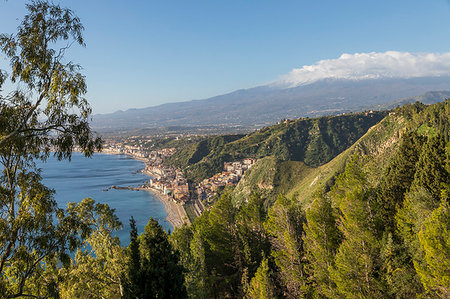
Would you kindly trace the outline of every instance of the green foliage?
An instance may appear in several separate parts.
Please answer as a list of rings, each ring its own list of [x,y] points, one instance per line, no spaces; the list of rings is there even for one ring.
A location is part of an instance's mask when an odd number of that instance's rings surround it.
[[[224,161],[233,161],[245,158],[260,158],[271,156],[281,160],[302,161],[308,165],[314,167],[321,165],[329,161],[356,141],[372,126],[382,119],[387,112],[376,112],[368,115],[363,113],[340,116],[331,116],[309,119],[302,119],[267,127],[245,136],[236,135],[214,136],[187,147],[174,154],[167,162],[184,170],[188,178],[198,182],[222,170]]]
[[[271,254],[278,269],[277,274],[280,283],[292,297],[297,298],[304,297],[308,295],[310,291],[308,283],[307,264],[304,255],[303,242],[301,237],[303,232],[303,226],[305,218],[301,208],[293,203],[281,194],[274,204],[269,210],[268,218],[264,226],[271,239],[272,250]]]
[[[151,139],[148,139],[148,136],[144,136],[136,138],[131,137],[128,139],[128,142],[125,144],[134,145],[137,143],[131,141],[131,140],[135,141],[137,139],[143,141],[143,147],[148,150],[157,150],[167,148],[183,148],[188,146],[193,143],[199,142],[205,138],[204,136],[189,135],[188,137],[182,136],[161,136],[163,137],[156,136],[152,136]]]
[[[243,137],[243,135],[224,135],[220,136],[212,136],[193,144],[187,146],[178,151],[172,156],[167,159],[165,163],[185,170],[186,176],[190,179],[197,181],[214,175],[219,167],[223,167],[224,157],[215,157],[210,153],[221,151],[225,144],[239,139]],[[204,159],[204,160],[208,162],[203,164],[198,162]]]
[[[398,149],[385,170],[380,182],[379,189],[378,202],[381,221],[387,231],[394,232],[395,228],[395,221],[394,217],[397,211],[403,204],[404,195],[409,189],[414,179],[414,176],[416,172],[416,164],[419,159],[421,149],[424,139],[420,136],[411,132],[403,135]]]
[[[268,259],[264,259],[262,262],[255,275],[251,280],[248,291],[247,292],[245,298],[254,299],[270,299],[275,298],[274,284],[271,277],[272,273],[268,265]]]
[[[208,222],[205,222],[206,226],[201,227],[202,234],[206,243],[207,249],[205,253],[205,261],[208,273],[208,281],[214,289],[211,294],[220,295],[218,294],[236,296],[239,292],[238,286],[243,269],[243,254],[239,242],[237,227],[235,223],[235,218],[238,210],[233,206],[231,198],[228,194],[224,194],[218,202],[213,207],[208,216]]]
[[[333,189],[331,195],[336,202],[340,212],[340,219],[339,228],[344,238],[336,254],[335,260],[335,264],[331,269],[331,277],[337,288],[338,293],[348,298],[379,298],[383,296],[384,292],[382,283],[379,278],[380,262],[379,254],[380,246],[375,228],[375,221],[373,207],[374,196],[367,183],[364,172],[361,169],[361,163],[355,155],[346,168],[345,172],[339,176]]]
[[[431,106],[416,104],[401,108],[375,126],[356,143],[330,162],[317,168],[309,167],[302,162],[286,161],[271,156],[260,159],[247,173],[233,192],[233,198],[225,195],[207,212],[195,220],[192,226],[175,232],[172,241],[182,253],[182,262],[188,271],[186,278],[190,298],[226,297],[269,298],[281,297],[378,298],[404,298],[446,296],[447,263],[437,263],[447,258],[448,210],[437,212],[442,198],[449,198],[448,172],[450,167],[450,144],[446,143],[442,130],[448,121],[447,113],[449,101]],[[274,132],[273,128],[267,128],[238,140],[224,144],[222,153],[247,139],[247,145],[267,142]],[[325,149],[327,143],[321,130],[323,123],[313,121],[314,130],[307,130],[311,154],[314,147]],[[270,197],[284,190],[296,195],[291,197],[280,196],[274,203]],[[312,202],[304,199],[317,188],[322,191],[315,195]],[[279,153],[289,153],[288,147],[279,145]],[[261,147],[254,147],[248,153],[262,151]],[[278,130],[294,123],[277,125]],[[254,194],[255,189],[261,191],[260,195]]]
[[[366,113],[288,121],[245,135],[213,136],[192,141],[161,140],[158,146],[187,145],[165,162],[182,168],[190,179],[198,181],[222,170],[223,163],[249,157],[260,159],[236,188],[233,199],[226,191],[212,208],[194,221],[191,227],[183,226],[169,237],[154,219],[150,219],[143,234],[139,236],[134,222],[131,218],[130,245],[125,250],[113,234],[121,225],[109,206],[86,199],[79,204],[70,204],[66,212],[58,208],[51,191],[43,185],[33,159],[45,160],[53,149],[58,159],[70,158],[73,147],[78,144],[87,157],[100,145],[100,140],[94,138],[87,121],[91,111],[85,99],[86,85],[80,67],[62,58],[68,47],[56,48],[64,42],[83,44],[81,21],[69,10],[44,1],[34,1],[27,7],[29,12],[15,35],[0,35],[0,50],[11,63],[10,77],[0,70],[0,87],[9,78],[16,90],[0,97],[0,161],[2,165],[0,184],[0,296],[8,298],[24,297],[143,298],[260,298],[291,297],[408,298],[422,296],[449,297],[449,186],[450,157],[449,129],[450,100],[429,107],[418,103],[397,108],[395,114],[379,122],[386,112]],[[322,188],[312,203],[300,199],[311,195],[316,188]],[[289,191],[293,197],[280,195],[274,203],[270,196]],[[69,253],[77,250],[75,258],[71,261]],[[257,188],[262,194],[253,193]]]
[[[90,229],[78,217],[70,212],[66,213],[57,207],[52,192],[41,183],[40,172],[36,169],[33,159],[45,160],[52,150],[58,159],[69,158],[75,145],[79,146],[85,155],[91,155],[94,149],[100,149],[102,140],[94,138],[88,124],[91,109],[83,96],[86,92],[85,80],[78,65],[67,61],[65,54],[72,43],[84,45],[82,34],[83,28],[79,20],[72,11],[46,1],[34,1],[27,5],[28,13],[19,26],[16,34],[0,34],[0,52],[10,63],[10,72],[0,71],[0,89],[5,81],[9,80],[11,93],[0,93],[0,161],[1,165],[0,188],[0,276],[0,297],[9,298],[24,296],[58,296],[58,265],[69,265],[69,251],[75,250],[81,241],[79,234],[83,237],[88,237]]]
[[[128,248],[128,254],[126,271],[124,280],[125,280],[123,293],[125,298],[183,298],[187,297],[186,289],[184,285],[183,267],[178,264],[179,260],[178,252],[174,251],[168,240],[167,235],[157,221],[151,218],[145,228],[145,232],[136,238],[137,234],[136,228],[132,219],[132,229],[130,236],[131,243]]]
[[[243,262],[243,266],[249,278],[254,276],[264,257],[269,255],[270,251],[270,245],[268,236],[263,225],[267,217],[267,211],[265,207],[265,199],[256,193],[255,193],[250,196],[248,203],[241,206],[235,220],[244,258]]]
[[[317,194],[310,207],[306,211],[306,218],[307,222],[304,225],[304,233],[303,237],[305,253],[310,265],[316,291],[322,296],[332,297],[336,295],[334,291],[336,287],[330,276],[330,270],[334,265],[334,259],[338,248],[343,237],[337,227],[337,217],[336,212],[332,207],[330,199],[322,194]]]
[[[205,253],[204,242],[200,233],[185,224],[180,228],[176,229],[170,236],[170,241],[175,250],[177,250],[180,254],[180,263],[186,268],[185,279],[185,283],[188,294],[190,298],[206,298],[207,291],[206,284]],[[203,216],[197,219],[197,225]]]
[[[415,174],[412,188],[422,187],[429,191],[432,196],[437,200],[439,200],[443,188],[443,184],[450,182],[450,174],[446,168],[445,164],[446,154],[446,148],[444,139],[439,134],[435,137],[430,137],[424,145],[417,165],[417,170]]]
[[[390,233],[385,233],[381,242],[381,248],[380,255],[382,262],[382,278],[386,285],[387,289],[386,291],[388,296],[394,298],[413,298],[423,293],[423,289],[421,285],[420,281],[412,264],[411,258],[408,252],[408,248],[399,238],[399,237]]]
[[[69,267],[61,269],[61,274],[64,278],[61,288],[61,296],[65,298],[120,298],[122,295],[122,283],[121,278],[123,269],[125,265],[124,261],[125,255],[124,249],[120,245],[120,239],[112,234],[122,226],[114,212],[114,210],[109,208],[106,204],[94,204],[93,199],[87,198],[77,205],[71,204],[68,211],[75,212],[84,224],[94,229],[86,239],[82,243],[83,249],[77,249],[74,262]]]
[[[424,254],[424,260],[421,262],[415,260],[414,265],[426,290],[430,292],[434,292],[444,298],[450,296],[450,235],[449,231],[450,227],[450,213],[447,201],[442,201],[441,205],[430,215],[423,225],[419,233],[419,239],[420,247]]]
[[[263,226],[267,213],[264,207],[264,200],[257,194],[252,195],[247,203],[242,204],[239,208],[235,207],[230,196],[226,192],[215,204],[212,209],[196,219],[190,228],[185,226],[174,231],[171,241],[175,248],[180,251],[182,264],[188,270],[185,279],[189,297],[194,298],[227,297],[243,297],[250,280],[255,274],[262,260],[269,254],[270,246],[268,238]]]
[[[414,261],[414,265],[426,290],[435,293],[441,297],[445,298],[450,296],[450,212],[447,201],[443,200],[438,208],[436,208],[423,224],[418,236],[421,250],[422,250],[425,258],[421,261]]]
[[[83,27],[78,17],[74,16],[72,11],[44,1],[35,1],[27,5],[29,14],[25,16],[15,35],[0,34],[0,51],[10,60],[11,70],[9,78],[16,90],[0,98],[0,137],[0,147],[16,145],[20,149],[37,155],[37,151],[43,151],[46,155],[53,147],[58,158],[68,158],[75,144],[79,144],[85,154],[90,155],[95,147],[100,147],[100,139],[94,140],[87,121],[91,110],[87,102],[83,97],[87,90],[84,76],[79,71],[81,67],[71,62],[65,63],[64,54],[71,44],[75,43],[84,46],[84,41],[82,35]],[[63,48],[57,48],[62,44],[68,43]]]

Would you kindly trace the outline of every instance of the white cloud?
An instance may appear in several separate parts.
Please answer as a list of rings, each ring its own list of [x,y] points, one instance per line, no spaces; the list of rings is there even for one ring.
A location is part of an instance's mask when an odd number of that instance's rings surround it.
[[[307,65],[297,69],[293,69],[290,73],[282,77],[274,84],[288,87],[293,87],[308,84],[323,79],[349,79],[354,80],[384,78],[404,78],[427,77],[450,76],[450,52],[440,54],[438,53],[415,53],[391,51],[380,53],[375,52],[365,53],[343,54],[337,59],[322,60],[313,65]]]

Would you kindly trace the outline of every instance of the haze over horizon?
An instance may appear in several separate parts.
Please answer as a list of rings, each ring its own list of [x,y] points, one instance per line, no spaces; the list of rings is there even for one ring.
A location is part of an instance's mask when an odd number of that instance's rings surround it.
[[[190,2],[178,1],[165,2],[149,1],[137,1],[131,4],[121,1],[62,1],[54,1],[74,10],[85,27],[86,49],[73,47],[66,56],[83,66],[88,85],[87,97],[95,114],[154,106],[165,103],[202,99],[256,86],[282,82],[285,87],[300,85],[326,78],[362,79],[384,76],[397,78],[425,76],[446,76],[450,74],[450,33],[449,2],[444,0],[430,2],[418,1],[379,1],[372,3],[357,1],[323,1],[319,2],[303,1],[250,1],[246,2],[236,1],[219,2],[201,1]],[[0,32],[13,33],[25,13],[23,0],[0,2]],[[0,66],[5,63],[0,57]]]

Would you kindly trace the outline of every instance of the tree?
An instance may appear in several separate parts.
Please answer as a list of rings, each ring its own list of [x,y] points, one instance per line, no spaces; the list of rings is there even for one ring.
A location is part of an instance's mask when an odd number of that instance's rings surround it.
[[[441,191],[444,187],[443,184],[450,182],[450,173],[446,168],[446,145],[443,136],[437,134],[436,136],[428,138],[427,142],[424,144],[423,149],[418,162],[417,163],[417,170],[414,177],[414,181],[412,185],[412,189],[419,187],[425,188],[435,199],[439,206],[439,200],[441,196]]]
[[[264,257],[270,255],[270,242],[264,227],[264,223],[267,216],[267,212],[264,206],[265,201],[259,194],[255,193],[250,196],[249,201],[241,205],[241,206],[235,220],[238,232],[239,242],[241,249],[238,251],[243,254],[243,266],[249,278],[253,278]]]
[[[446,193],[446,186],[450,180],[450,176],[446,160],[446,147],[442,137],[438,135],[434,137],[429,137],[427,141],[423,146],[423,149],[419,159],[413,181],[410,190],[406,193],[402,208],[397,211],[396,218],[398,230],[408,248],[413,259],[421,259],[421,253],[418,236],[419,231],[422,229],[422,225],[435,209],[439,207],[442,195]]]
[[[280,195],[274,204],[269,210],[268,214],[268,218],[264,225],[272,244],[272,250],[271,254],[278,269],[277,274],[280,285],[284,287],[286,295],[292,298],[306,297],[310,291],[307,270],[307,262],[304,256],[303,243],[301,238],[303,231],[304,215],[300,206],[294,204],[291,200],[287,199],[284,195]]]
[[[375,193],[371,190],[365,174],[361,168],[361,161],[355,154],[345,168],[345,172],[338,177],[335,185],[332,190],[331,195],[339,209],[340,215],[339,228],[344,238],[337,251],[334,266],[330,268],[330,275],[337,288],[339,294],[348,298],[380,298],[384,295],[383,285],[380,278],[380,260],[379,256],[380,246],[375,228],[375,222],[373,207],[375,197]]]
[[[413,132],[408,132],[403,135],[398,149],[385,170],[380,182],[378,198],[378,209],[382,220],[382,224],[390,233],[394,232],[396,227],[395,222],[395,215],[398,209],[402,207],[404,198],[404,194],[408,191],[414,179],[414,175],[416,171],[416,164],[419,158],[424,138]]]
[[[75,218],[58,208],[53,196],[53,192],[41,183],[41,177],[34,163],[34,159],[46,160],[52,150],[58,159],[70,158],[73,149],[77,144],[87,157],[101,147],[101,140],[93,136],[88,124],[88,120],[91,110],[84,96],[86,89],[85,80],[78,65],[65,61],[65,53],[74,42],[84,46],[82,34],[83,27],[72,11],[45,1],[36,0],[27,5],[28,13],[23,20],[16,34],[0,34],[0,52],[9,59],[11,68],[10,72],[0,71],[0,88],[6,80],[11,80],[12,91],[5,93],[1,90],[0,97],[0,161],[2,168],[0,180],[0,293],[2,297],[13,298],[21,296],[51,296],[56,292],[54,280],[44,279],[43,269],[50,269],[52,264],[58,264],[55,259],[67,266],[69,259],[66,251],[75,249],[80,242],[79,233],[86,228]]]
[[[61,294],[64,298],[119,298],[123,295],[122,286],[122,274],[125,264],[124,260],[125,256],[124,250],[120,245],[120,239],[112,234],[123,226],[114,213],[114,209],[110,209],[107,204],[95,204],[91,198],[87,198],[78,204],[70,204],[68,210],[70,212],[76,213],[82,222],[87,226],[93,228],[89,236],[83,240],[82,247],[78,249],[70,267],[60,269],[63,279]]]
[[[168,240],[167,235],[157,221],[151,218],[145,228],[145,232],[136,239],[136,228],[132,223],[131,241],[128,252],[127,263],[124,288],[124,298],[187,298],[186,288],[184,284],[183,267],[179,265],[179,254],[173,250]]]
[[[262,260],[260,267],[257,270],[255,276],[251,279],[249,288],[246,294],[245,298],[254,299],[270,299],[275,298],[275,293],[274,286],[273,282],[271,278],[272,273],[271,272],[268,263],[268,258]]]
[[[2,72],[0,84],[9,78],[16,89],[0,98],[1,119],[0,148],[10,148],[15,145],[20,145],[24,153],[43,151],[46,155],[51,148],[55,150],[58,158],[69,157],[74,145],[78,144],[87,155],[91,154],[93,149],[100,146],[100,139],[93,139],[88,123],[88,118],[91,112],[88,102],[83,97],[87,90],[84,76],[80,73],[81,67],[71,62],[65,62],[65,53],[74,42],[84,47],[84,42],[82,34],[83,27],[78,17],[74,15],[72,11],[50,3],[46,1],[37,0],[27,5],[28,12],[18,29],[18,33],[14,35],[0,34],[0,50],[10,60],[11,72],[8,77],[6,72]],[[64,47],[58,48],[62,43],[66,43]]]
[[[336,212],[331,205],[331,201],[325,194],[317,194],[309,208],[306,211],[306,218],[307,222],[304,225],[304,234],[303,238],[306,255],[312,269],[312,274],[317,292],[323,296],[333,297],[334,291],[336,287],[330,276],[330,270],[334,265],[334,259],[342,238],[341,234],[337,227],[337,221]]]
[[[423,252],[424,257],[422,261],[414,261],[414,265],[421,279],[423,285],[428,292],[432,292],[444,298],[448,298],[450,295],[450,254],[450,211],[447,201],[443,200],[438,208],[434,210],[430,216],[424,223],[418,235],[420,247]]]
[[[185,284],[189,298],[206,298],[209,291],[206,282],[207,275],[205,261],[205,242],[202,236],[201,231],[196,229],[201,221],[205,221],[207,215],[207,211],[200,216],[196,218],[194,223],[189,227],[185,224],[181,227],[174,230],[174,231],[170,236],[171,245],[180,253],[180,261],[186,270],[185,277]]]

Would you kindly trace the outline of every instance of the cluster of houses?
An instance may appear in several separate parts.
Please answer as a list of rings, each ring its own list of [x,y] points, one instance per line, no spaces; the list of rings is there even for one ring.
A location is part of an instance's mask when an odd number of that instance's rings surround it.
[[[176,150],[176,148],[166,148],[159,150],[155,150],[151,151],[147,154],[149,161],[147,165],[150,165],[157,166],[161,165],[164,159],[174,154]]]
[[[128,145],[121,143],[123,142],[117,142],[109,141],[104,145],[103,152],[107,153],[118,154],[124,154],[143,159],[147,158],[148,154],[144,151],[142,145]]]
[[[185,202],[190,199],[189,192],[189,185],[187,181],[184,177],[175,177],[170,176],[166,177],[162,177],[151,179],[148,186],[172,198],[177,202]]]
[[[209,202],[219,188],[222,187],[232,185],[236,185],[239,181],[246,170],[247,170],[254,164],[256,160],[248,158],[242,161],[232,162],[224,162],[224,170],[220,173],[215,174],[213,177],[204,180],[199,184],[195,188],[198,197],[201,201],[205,201]]]
[[[147,151],[142,144],[134,145],[129,145],[119,141],[112,140],[108,140],[104,146],[103,151],[107,153],[118,154],[122,154],[129,155],[136,158],[147,159],[156,165],[161,164],[163,160],[167,157],[172,155],[177,150],[174,148],[167,148],[159,150]]]
[[[185,202],[189,200],[189,185],[186,179],[185,179],[181,170],[165,166],[162,163],[163,160],[174,153],[174,149],[165,149],[157,151],[152,151],[144,171],[153,177],[149,182],[149,187],[150,187],[172,198],[177,202]]]
[[[168,167],[161,164],[155,164],[150,161],[146,167],[145,171],[155,178],[149,181],[149,186],[172,198],[177,202],[185,202],[191,200],[189,184],[183,176],[181,170]],[[255,163],[255,159],[244,159],[243,161],[233,162],[225,162],[223,171],[214,175],[213,177],[203,180],[201,183],[192,185],[192,189],[197,193],[197,199],[208,202],[212,199],[216,192],[220,187],[237,184],[246,170],[247,170]]]
[[[224,167],[222,172],[216,174],[212,177],[204,180],[198,184],[194,184],[190,187],[187,180],[180,169],[169,167],[163,164],[164,159],[174,154],[176,150],[175,148],[167,148],[159,150],[145,151],[142,145],[128,145],[121,142],[116,142],[110,141],[104,146],[104,151],[116,154],[126,154],[138,158],[145,159],[146,163],[144,172],[154,177],[148,182],[148,187],[158,191],[170,197],[176,202],[184,203],[192,199],[195,202],[210,201],[220,187],[237,184],[245,172],[254,164],[256,160],[248,158],[241,161],[233,162],[225,162]],[[197,194],[196,198],[191,198],[191,190]]]

